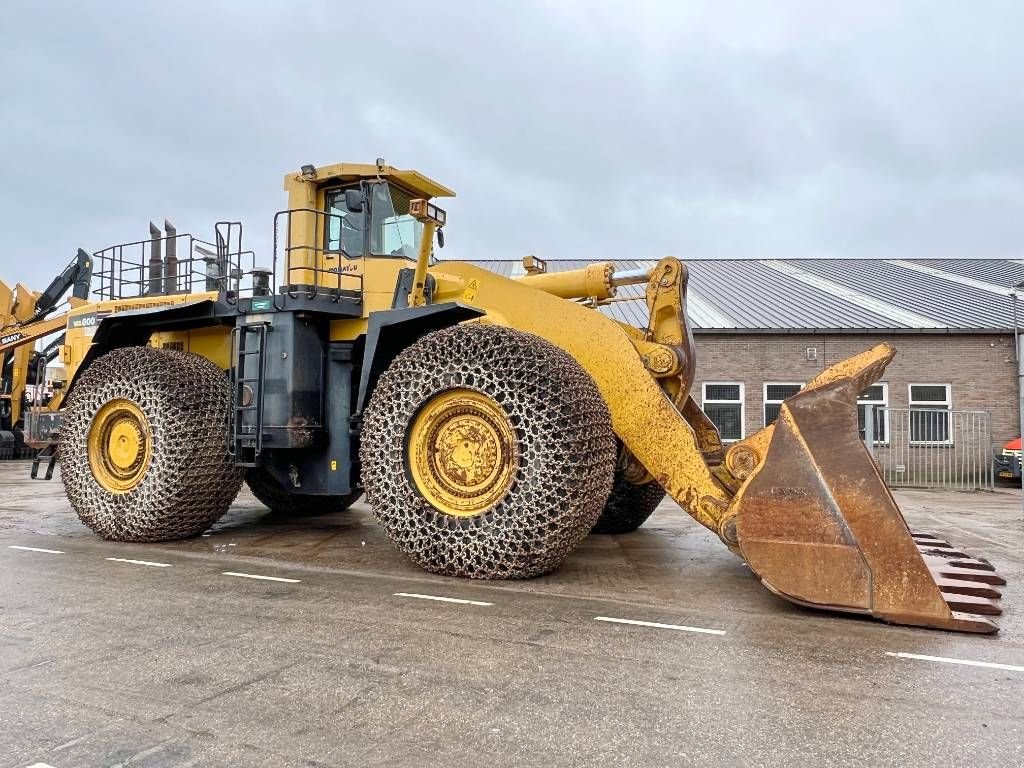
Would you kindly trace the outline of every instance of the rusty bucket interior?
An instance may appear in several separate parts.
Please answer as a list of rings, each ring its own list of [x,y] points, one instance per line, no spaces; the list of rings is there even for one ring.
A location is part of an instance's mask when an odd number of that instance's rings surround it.
[[[888,622],[967,632],[992,633],[998,629],[991,617],[1000,614],[998,585],[1006,584],[988,561],[968,556],[934,533],[912,533],[858,432],[857,395],[878,379],[895,353],[889,345],[881,345],[832,369],[784,402],[761,459],[736,497],[736,531],[741,555],[767,588],[793,602],[817,608],[868,614]]]

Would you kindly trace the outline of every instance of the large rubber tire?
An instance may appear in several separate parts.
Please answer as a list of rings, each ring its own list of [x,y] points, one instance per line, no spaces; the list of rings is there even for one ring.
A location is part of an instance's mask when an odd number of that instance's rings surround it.
[[[613,486],[604,508],[592,532],[598,534],[623,534],[635,531],[648,519],[666,495],[664,489],[655,481],[640,485],[633,484],[623,477],[621,471],[616,471]]]
[[[80,375],[65,404],[59,448],[63,483],[69,500],[82,522],[104,539],[121,541],[148,542],[187,538],[205,530],[225,513],[241,488],[242,470],[232,464],[229,456],[227,424],[230,406],[230,386],[222,370],[205,358],[185,352],[138,347],[115,349],[96,360]],[[124,492],[110,491],[96,479],[90,464],[88,439],[90,426],[101,407],[119,398],[133,403],[147,419],[152,451],[142,477],[135,486]]]
[[[569,354],[537,336],[494,325],[474,323],[430,333],[401,353],[380,378],[365,413],[360,449],[363,483],[373,513],[389,537],[417,564],[434,573],[482,579],[521,579],[555,570],[593,527],[611,489],[616,453],[609,412],[593,380]],[[514,429],[516,464],[514,477],[501,499],[472,517],[448,514],[431,505],[417,487],[409,465],[407,436],[420,408],[437,394],[457,388],[480,392],[500,407]]]
[[[248,469],[245,480],[255,497],[275,514],[290,517],[309,517],[343,512],[362,496],[362,489],[343,496],[329,496],[291,493],[272,475],[264,469]]]

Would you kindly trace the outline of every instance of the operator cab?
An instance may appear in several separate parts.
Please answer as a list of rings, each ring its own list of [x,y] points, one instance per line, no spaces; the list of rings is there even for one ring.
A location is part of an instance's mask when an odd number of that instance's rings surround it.
[[[274,232],[284,234],[284,249],[279,252],[276,234],[274,263],[279,265],[278,256],[285,255],[284,290],[290,297],[303,296],[311,300],[338,302],[338,297],[353,301],[356,308],[365,309],[363,280],[370,260],[388,259],[402,263],[403,267],[418,264],[421,248],[430,256],[431,244],[427,242],[427,233],[444,227],[444,212],[428,201],[433,198],[454,196],[454,192],[415,171],[393,168],[380,159],[374,164],[342,163],[320,167],[304,164],[299,172],[286,175],[284,186],[288,194],[288,210],[277,213]],[[438,243],[444,244],[439,232]]]
[[[398,257],[413,260],[417,257],[424,226],[410,214],[410,202],[416,197],[396,184],[381,180],[359,182],[353,185],[324,191],[327,216],[325,252],[339,253],[348,258],[368,256]]]

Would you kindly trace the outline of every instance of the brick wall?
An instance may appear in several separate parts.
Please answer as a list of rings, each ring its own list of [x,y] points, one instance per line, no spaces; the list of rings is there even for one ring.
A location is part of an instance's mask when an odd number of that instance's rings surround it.
[[[913,383],[951,384],[952,409],[977,409],[991,411],[992,440],[1000,444],[1019,435],[1016,374],[1012,335],[962,335],[910,334],[893,336],[871,335],[742,335],[700,333],[695,335],[698,371],[693,393],[698,402],[702,402],[702,383],[706,381],[742,382],[745,386],[745,436],[763,427],[763,382],[806,382],[828,365],[864,350],[884,340],[897,347],[897,355],[882,380],[888,383],[888,405],[895,407],[908,406],[908,384]],[[807,347],[816,349],[817,360],[807,360]]]

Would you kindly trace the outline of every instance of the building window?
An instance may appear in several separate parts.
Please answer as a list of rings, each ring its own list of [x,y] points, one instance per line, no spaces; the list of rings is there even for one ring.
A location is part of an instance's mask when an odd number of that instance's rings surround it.
[[[717,428],[723,441],[735,441],[743,438],[744,405],[744,387],[742,383],[712,382],[703,384],[703,408],[706,414]]]
[[[947,384],[909,384],[910,421],[910,444],[952,444],[950,427],[951,387]]]
[[[888,444],[889,413],[884,408],[888,402],[888,385],[884,383],[878,383],[869,387],[859,395],[857,408],[858,412],[858,426],[861,438],[866,440],[866,416],[867,406],[872,406],[873,440],[875,444]]]
[[[803,383],[784,383],[770,382],[764,384],[763,396],[763,423],[766,427],[775,422],[779,414],[781,405],[784,400],[798,393],[803,386]]]

